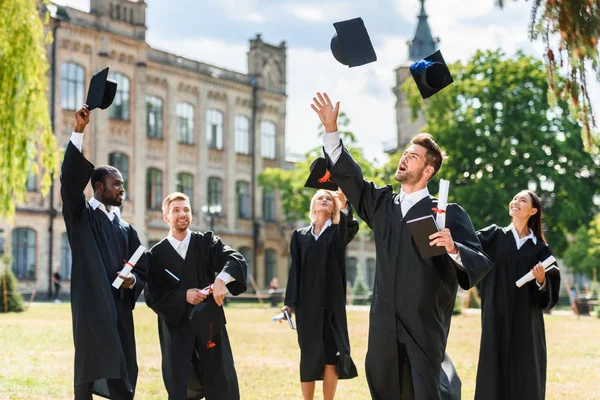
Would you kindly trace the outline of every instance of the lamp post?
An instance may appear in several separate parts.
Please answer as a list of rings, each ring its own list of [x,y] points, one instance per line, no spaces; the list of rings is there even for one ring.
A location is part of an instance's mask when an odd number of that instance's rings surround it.
[[[220,215],[222,211],[222,206],[219,204],[213,204],[209,205],[204,205],[200,208],[204,214],[210,218],[210,223],[211,231],[214,232],[214,227],[215,221]]]

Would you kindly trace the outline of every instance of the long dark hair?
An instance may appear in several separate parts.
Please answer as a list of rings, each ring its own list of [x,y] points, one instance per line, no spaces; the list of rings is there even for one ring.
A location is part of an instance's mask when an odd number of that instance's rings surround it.
[[[545,243],[547,243],[546,239],[543,233],[542,226],[542,218],[543,216],[542,203],[540,199],[535,192],[527,190],[532,202],[532,207],[537,209],[537,213],[529,217],[528,222],[528,227],[532,230],[536,237],[540,239]]]

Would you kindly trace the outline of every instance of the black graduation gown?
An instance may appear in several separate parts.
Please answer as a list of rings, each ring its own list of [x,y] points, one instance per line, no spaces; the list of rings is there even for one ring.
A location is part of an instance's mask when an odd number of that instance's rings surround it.
[[[514,282],[527,273],[539,262],[543,261],[552,254],[551,248],[540,239],[535,245],[532,240],[527,240],[519,250],[510,227],[503,228],[493,225],[477,232],[478,237],[485,252],[493,259],[495,266],[478,286],[481,298],[482,314],[482,333],[476,385],[475,399],[495,400],[540,400],[545,398],[546,375],[546,347],[543,309],[550,309],[557,303],[560,285],[560,274],[556,271],[546,274],[546,288],[540,291],[534,279],[519,289]]]
[[[227,285],[229,292],[235,296],[246,291],[246,281],[247,265],[242,255],[224,244],[212,231],[207,233],[192,232],[185,260],[179,255],[166,238],[157,244],[148,252],[149,274],[148,283],[145,292],[146,303],[158,314],[158,327],[162,358],[162,366],[163,378],[170,400],[185,400],[188,386],[192,387],[198,381],[202,387],[207,400],[239,400],[239,388],[230,343],[225,327],[212,339],[217,345],[211,349],[200,348],[199,367],[201,377],[191,374],[193,381],[189,382],[188,374],[195,347],[196,337],[191,329],[189,315],[193,306],[186,301],[187,290],[191,288],[204,288],[215,282],[215,274],[224,271],[228,273],[236,280]],[[164,270],[167,269],[179,278],[179,282]]]
[[[446,391],[447,385],[440,386],[440,376],[458,284],[466,290],[477,283],[492,267],[491,260],[483,254],[468,214],[459,205],[448,204],[446,222],[458,249],[465,271],[459,269],[448,254],[426,259],[421,258],[405,221],[433,213],[432,208],[437,206],[437,200],[429,195],[413,206],[406,216],[402,215],[401,206],[394,201],[400,196],[392,192],[390,184],[380,188],[365,180],[359,166],[344,148],[340,158],[330,170],[332,179],[337,183],[355,207],[359,216],[373,229],[376,246],[376,270],[370,316],[368,351],[366,357],[366,372],[372,399],[398,399],[412,391],[415,399],[445,399],[457,395]],[[404,380],[401,376],[406,367],[410,366],[410,378]]]
[[[340,212],[340,224],[332,224],[323,231],[317,240],[313,237],[310,226],[296,230],[292,236],[290,247],[291,262],[285,299],[285,304],[294,308],[296,316],[298,341],[301,353],[300,370],[301,382],[310,382],[323,379],[325,367],[325,349],[323,335],[325,308],[331,311],[330,326],[340,355],[336,367],[339,379],[349,379],[357,376],[357,370],[351,358],[345,306],[346,302],[346,285],[345,248],[358,232],[358,222],[352,218],[351,209],[348,216]]]
[[[131,399],[135,389],[138,371],[132,309],[145,285],[147,270],[146,256],[142,256],[133,271],[136,277],[136,283],[133,289],[114,289],[112,283],[123,266],[123,260],[129,260],[140,244],[137,232],[128,224],[122,220],[118,223],[111,222],[102,210],[92,208],[85,198],[83,192],[92,174],[94,167],[70,141],[61,168],[61,193],[63,204],[63,216],[72,253],[73,264],[71,278],[71,302],[75,351],[74,382],[76,386],[92,383],[94,394],[113,399]],[[118,393],[107,386],[107,379],[116,380],[115,384],[123,389]]]

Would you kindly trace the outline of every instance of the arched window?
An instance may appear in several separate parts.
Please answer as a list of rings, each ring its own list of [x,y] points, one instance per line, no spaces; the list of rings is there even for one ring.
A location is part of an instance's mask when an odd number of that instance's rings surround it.
[[[208,206],[222,206],[222,182],[220,178],[210,177],[208,180]]]
[[[250,126],[248,117],[241,115],[236,116],[235,125],[236,134],[235,139],[235,147],[236,153],[241,154],[246,154],[246,155],[250,153],[250,135],[249,126]]]
[[[147,169],[146,189],[147,209],[152,210],[160,210],[162,205],[163,195],[163,180],[162,171],[154,168]]]
[[[275,124],[270,121],[261,121],[261,154],[263,158],[272,159],[276,159],[276,131]]]
[[[193,175],[189,173],[182,172],[177,174],[176,185],[176,190],[187,195],[189,197],[190,205],[193,211],[193,191],[194,193],[193,186]]]
[[[222,112],[212,109],[208,109],[206,117],[206,135],[207,143],[208,147],[213,149],[222,150],[223,148],[223,116]]]
[[[116,72],[117,73],[109,73],[109,77],[117,82],[117,89],[115,97],[110,107],[108,108],[109,112],[109,118],[115,119],[126,120],[130,119],[129,105],[130,93],[130,82],[128,77],[120,73]]]
[[[265,274],[264,287],[268,288],[272,278],[276,277],[277,271],[277,252],[272,249],[266,249],[265,252]]]
[[[357,268],[357,258],[355,257],[347,257],[346,262],[347,280],[350,281],[350,285],[353,286],[356,278]]]
[[[237,217],[241,219],[249,219],[251,215],[250,206],[250,192],[249,183],[242,181],[238,181],[236,184],[236,201]]]
[[[33,229],[27,228],[16,228],[12,230],[11,238],[12,246],[12,270],[15,276],[20,279],[35,279],[36,269],[36,233]]]
[[[275,191],[270,188],[264,188],[263,191],[263,219],[267,222],[271,222],[275,221],[275,216],[276,212],[275,205]]]
[[[65,110],[78,110],[84,103],[85,72],[83,67],[77,64],[70,62],[62,63],[61,70],[61,108]]]
[[[114,152],[109,154],[109,165],[110,165],[116,168],[120,171],[124,181],[124,187],[127,192],[128,188],[128,181],[129,165],[128,156],[122,153],[118,152]]]
[[[147,116],[147,134],[148,138],[159,139],[163,139],[163,103],[162,99],[156,96],[146,96]]]
[[[177,104],[176,108],[177,122],[177,126],[178,142],[185,144],[194,144],[194,108],[192,104],[188,103],[181,102]]]

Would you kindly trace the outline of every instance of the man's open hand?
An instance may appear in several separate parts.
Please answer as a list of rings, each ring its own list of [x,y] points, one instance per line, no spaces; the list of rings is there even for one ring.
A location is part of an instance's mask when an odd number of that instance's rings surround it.
[[[311,105],[312,109],[316,112],[325,128],[326,133],[336,132],[338,129],[337,124],[337,120],[339,111],[340,101],[337,102],[334,109],[331,101],[326,93],[320,94],[322,93],[317,93],[317,97],[313,97],[313,104]]]

